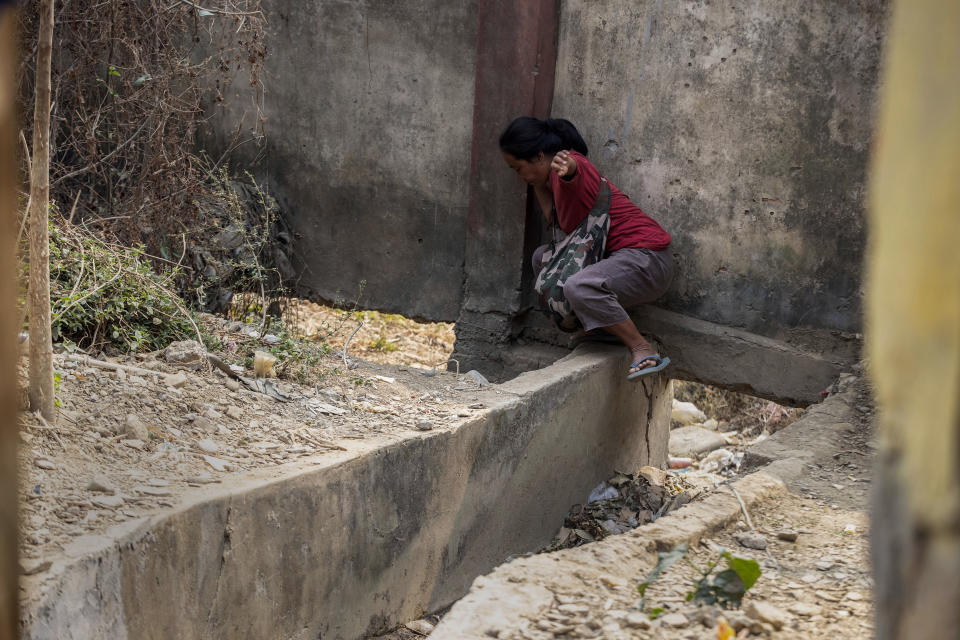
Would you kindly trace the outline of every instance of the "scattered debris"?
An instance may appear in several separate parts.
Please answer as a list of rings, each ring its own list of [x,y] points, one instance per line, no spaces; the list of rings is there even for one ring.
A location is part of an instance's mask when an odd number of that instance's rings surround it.
[[[574,505],[564,520],[563,525],[554,539],[542,552],[579,546],[585,543],[602,539],[608,535],[616,535],[651,521],[691,500],[693,489],[677,476],[652,467],[643,467],[634,474],[618,472],[591,492],[585,504]]]

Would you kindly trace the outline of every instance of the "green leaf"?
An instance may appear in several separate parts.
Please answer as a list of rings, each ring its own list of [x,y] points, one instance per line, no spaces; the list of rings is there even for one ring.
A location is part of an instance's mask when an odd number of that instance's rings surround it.
[[[132,86],[138,88],[147,82],[151,81],[152,77],[148,74],[146,74],[139,77],[133,81]]]
[[[108,75],[115,76],[119,77],[121,75],[117,69],[112,65],[110,65]]]
[[[762,571],[759,564],[756,560],[743,558],[735,556],[727,552],[724,556],[730,569],[736,572],[743,583],[745,591],[750,589],[754,585],[761,575]]]
[[[641,597],[640,609],[643,610],[645,602],[645,592],[648,586],[656,580],[660,574],[686,555],[687,550],[686,545],[682,544],[669,552],[660,552],[658,555],[658,563],[644,581],[638,585],[637,589]]]
[[[664,613],[665,609],[662,607],[656,607],[652,608],[649,614],[649,619],[654,620]]]

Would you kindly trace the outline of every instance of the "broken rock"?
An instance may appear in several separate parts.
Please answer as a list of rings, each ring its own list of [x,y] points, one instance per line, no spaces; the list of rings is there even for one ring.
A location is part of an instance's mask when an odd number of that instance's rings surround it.
[[[669,627],[678,628],[683,628],[689,626],[689,621],[687,617],[681,613],[678,612],[665,615],[660,618],[662,624]]]
[[[186,375],[182,372],[177,373],[166,377],[165,382],[167,385],[173,388],[182,388],[188,383],[188,379]]]
[[[125,422],[125,434],[128,438],[143,441],[147,441],[149,437],[148,431],[146,425],[134,414],[127,414]]]
[[[91,503],[99,507],[113,509],[121,507],[124,503],[124,498],[121,496],[114,495],[110,496],[97,496],[91,499]]]
[[[694,456],[712,451],[723,447],[727,444],[725,439],[718,433],[696,426],[687,426],[675,429],[670,432],[669,443],[668,447],[670,455],[681,457]]]
[[[104,475],[98,474],[93,477],[85,488],[90,491],[114,494],[115,490],[108,479]]]
[[[197,442],[197,446],[206,453],[214,453],[218,452],[219,448],[216,442],[209,439],[202,439]]]
[[[688,402],[682,402],[674,399],[672,404],[671,419],[683,425],[689,425],[697,423],[701,424],[707,420],[707,416],[692,403]]]
[[[434,625],[428,621],[422,619],[408,622],[404,625],[406,628],[420,635],[427,636],[433,631]]]
[[[21,575],[33,575],[48,570],[52,565],[52,561],[40,559],[32,559],[20,558],[20,571]]]
[[[788,529],[784,529],[777,532],[777,538],[784,541],[791,542],[796,542],[799,534],[796,530]]]
[[[756,601],[750,601],[744,608],[744,612],[753,619],[770,624],[774,629],[779,630],[789,621],[788,614],[769,603]]]
[[[195,370],[200,369],[204,360],[204,349],[197,341],[193,340],[172,342],[163,352],[164,359],[169,363]]]
[[[739,544],[747,548],[758,550],[765,550],[767,547],[767,540],[763,535],[755,532],[744,532],[733,535]]]

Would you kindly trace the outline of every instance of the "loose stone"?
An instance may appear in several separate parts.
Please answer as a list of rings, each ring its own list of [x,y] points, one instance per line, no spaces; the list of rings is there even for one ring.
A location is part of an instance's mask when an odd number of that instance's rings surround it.
[[[20,571],[21,575],[33,575],[48,570],[52,565],[52,560],[34,559],[20,559]]]
[[[91,503],[96,506],[104,508],[113,509],[118,508],[124,504],[124,497],[117,495],[111,495],[109,496],[97,496],[91,499]]]
[[[628,627],[640,629],[649,629],[651,626],[651,622],[647,616],[638,612],[631,612],[625,617],[624,622]]]
[[[86,489],[90,491],[106,493],[115,493],[115,490],[108,479],[104,476],[99,474],[93,477],[86,486]]]
[[[425,636],[429,635],[434,630],[434,626],[431,622],[421,619],[416,621],[407,622],[404,626],[408,629],[418,634]]]
[[[134,414],[127,414],[125,422],[125,429],[124,433],[131,439],[134,440],[147,441],[149,437],[148,431],[146,425]]]
[[[677,612],[678,613],[672,613],[662,616],[660,619],[663,625],[675,628],[683,628],[689,626],[689,621],[687,617],[681,613]]]
[[[215,453],[219,451],[219,446],[213,441],[209,439],[202,439],[197,442],[197,446],[206,453]]]
[[[796,542],[799,534],[796,530],[789,529],[785,529],[777,532],[777,538],[784,541],[791,542]]]
[[[742,533],[735,534],[735,538],[739,544],[747,548],[758,550],[765,550],[767,547],[767,540],[763,535],[755,532],[744,532]]]
[[[784,612],[771,604],[764,602],[750,601],[744,608],[745,613],[755,620],[768,623],[777,630],[781,629],[788,621],[788,615]]]
[[[188,379],[186,375],[181,372],[177,373],[166,377],[165,381],[168,386],[174,388],[178,389],[183,387],[187,385]]]
[[[56,469],[56,465],[53,462],[46,458],[39,457],[34,459],[34,465],[39,468],[46,470],[52,470]]]

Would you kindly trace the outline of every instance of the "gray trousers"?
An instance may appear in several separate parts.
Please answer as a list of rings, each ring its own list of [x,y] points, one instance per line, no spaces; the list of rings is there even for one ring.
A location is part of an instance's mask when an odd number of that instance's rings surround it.
[[[626,248],[614,252],[605,258],[573,275],[565,283],[563,289],[566,298],[586,331],[616,324],[630,318],[625,309],[656,300],[665,294],[673,277],[673,264],[669,250],[657,251],[641,248]],[[550,246],[543,245],[535,249],[532,260],[534,272],[538,273],[543,267],[543,254]]]

